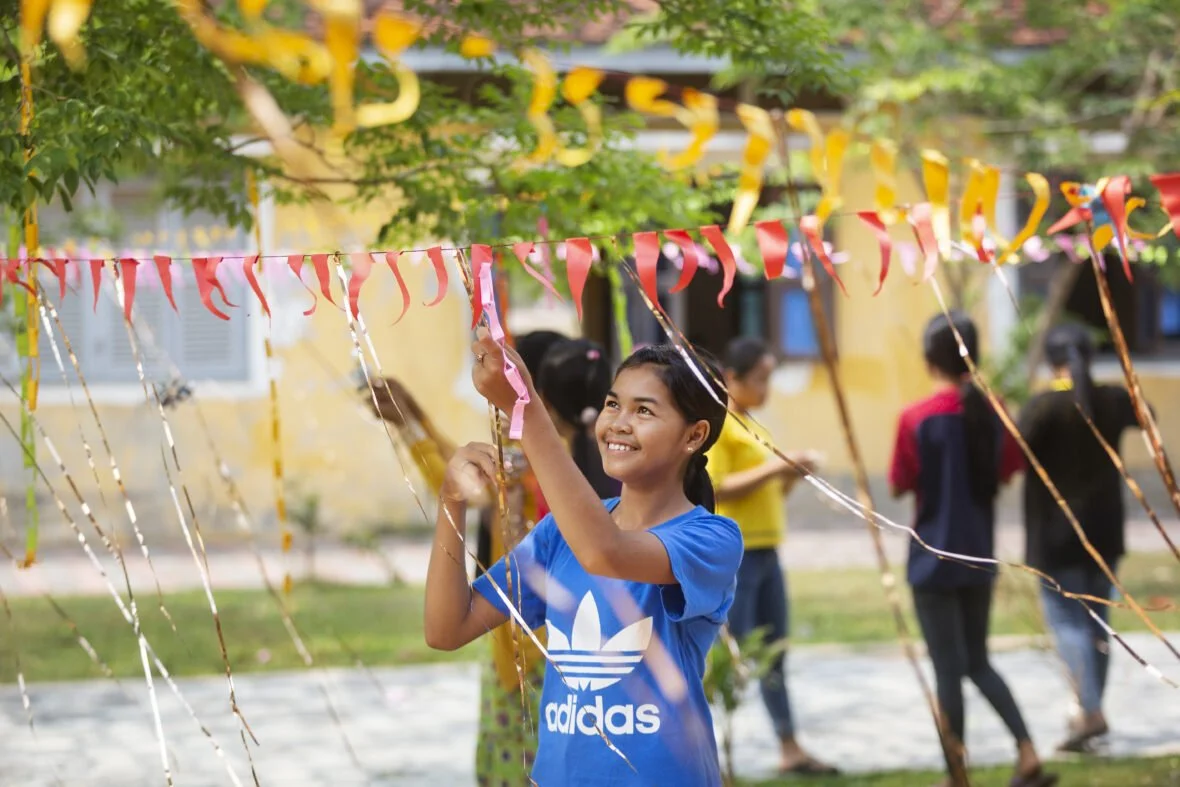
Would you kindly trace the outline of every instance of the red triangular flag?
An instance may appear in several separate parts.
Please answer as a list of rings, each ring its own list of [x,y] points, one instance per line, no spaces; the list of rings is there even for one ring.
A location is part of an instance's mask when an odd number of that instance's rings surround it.
[[[398,285],[402,299],[402,306],[401,311],[392,325],[396,325],[405,315],[410,304],[410,295],[406,284],[398,266],[400,252],[393,251],[385,252],[385,260],[394,275]]]
[[[836,271],[833,263],[827,253],[822,236],[822,229],[818,217],[813,215],[803,216],[800,222],[800,227],[812,250],[820,261],[826,271],[835,281],[845,296],[847,296],[847,291]]]
[[[123,258],[118,261],[119,271],[122,277],[124,302],[124,315],[127,320],[131,321],[132,310],[136,289],[137,270],[139,262],[130,258]]]
[[[356,252],[349,254],[352,268],[348,288],[349,307],[354,320],[358,318],[359,312],[358,302],[361,289],[371,272],[373,263],[371,255],[367,252]]]
[[[310,286],[303,280],[301,272],[306,256],[301,254],[297,255],[288,255],[288,267],[313,298],[313,302],[309,309],[303,312],[304,316],[309,316],[315,313],[318,302],[318,298]]]
[[[210,270],[215,269],[216,264],[220,262],[220,258],[214,258],[212,265],[209,258],[199,258],[192,258],[192,265],[195,279],[202,304],[213,314],[219,318],[228,321],[230,317],[218,309],[211,299],[215,280],[210,275]]]
[[[940,258],[940,251],[932,223],[932,207],[930,203],[924,202],[913,206],[909,213],[909,218],[920,248],[925,258],[924,272],[921,281],[926,282],[935,274]]]
[[[243,260],[243,274],[261,305],[265,315],[269,318],[271,316],[267,300],[258,282],[254,269],[259,260],[259,255],[253,255]]]
[[[100,294],[102,272],[104,264],[104,260],[100,259],[91,259],[89,262],[92,278],[93,292],[94,297],[93,308],[96,314],[97,310],[97,306]]]
[[[1127,248],[1127,238],[1126,195],[1130,193],[1132,188],[1130,178],[1124,174],[1109,178],[1100,198],[1111,220],[1117,247],[1123,264],[1123,269],[1129,283],[1133,280]]]
[[[700,262],[696,245],[687,231],[680,229],[664,230],[665,236],[672,241],[680,248],[682,255],[682,266],[681,275],[676,285],[671,289],[671,293],[676,293],[687,287],[692,280],[699,266]]]
[[[163,255],[154,255],[153,260],[157,269],[159,279],[163,290],[174,312],[178,312],[177,306],[174,299],[171,269],[172,262],[171,257]]]
[[[766,220],[755,223],[757,241],[763,260],[765,276],[767,280],[775,280],[782,277],[784,271],[789,248],[789,239],[786,230],[781,221],[775,220]]]
[[[471,247],[471,264],[472,287],[471,306],[472,314],[471,329],[474,330],[477,326],[483,312],[480,272],[483,263],[492,264],[492,254],[491,247],[487,245],[476,244]]]
[[[1173,232],[1180,238],[1180,173],[1168,173],[1170,174],[1153,175],[1148,178],[1159,192],[1163,209],[1169,217]]]
[[[724,307],[724,300],[734,283],[737,269],[736,260],[730,247],[718,225],[708,225],[700,228],[700,233],[713,247],[721,263],[723,272],[723,285],[718,297],[718,307]]]
[[[53,272],[59,283],[59,301],[64,299],[66,291],[66,267],[68,259],[57,258],[52,260],[42,259],[36,260],[48,268]]]
[[[564,300],[555,288],[551,281],[531,265],[528,259],[535,247],[535,242],[523,241],[512,244],[513,251],[518,260],[525,271],[555,297],[559,299]]]
[[[336,306],[331,294],[331,276],[328,268],[329,254],[314,254],[310,256],[315,273],[318,280],[321,292],[328,301]]]
[[[872,295],[876,296],[880,292],[886,280],[890,265],[892,248],[892,241],[888,231],[878,213],[874,211],[861,211],[856,214],[860,219],[874,231],[879,246],[881,262],[878,286]]]
[[[574,300],[579,320],[583,319],[583,311],[582,298],[585,285],[592,263],[593,251],[588,237],[566,239],[566,257],[567,277],[572,299]]]
[[[438,305],[445,297],[449,284],[449,276],[442,253],[442,248],[438,246],[434,246],[427,249],[427,255],[431,262],[435,273],[437,285],[437,291],[434,300],[425,305],[431,307]]]
[[[634,233],[633,238],[635,249],[635,258],[638,275],[644,291],[653,307],[659,308],[657,267],[660,250],[658,233],[654,231]]]

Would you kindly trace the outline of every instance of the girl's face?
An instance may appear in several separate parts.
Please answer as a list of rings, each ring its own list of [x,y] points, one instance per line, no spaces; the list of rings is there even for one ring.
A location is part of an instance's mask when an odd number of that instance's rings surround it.
[[[738,408],[747,410],[761,408],[768,398],[771,376],[775,368],[775,357],[767,353],[755,367],[741,377],[736,376],[732,370],[726,370],[725,375],[726,385],[731,397]]]
[[[595,431],[606,474],[627,485],[655,485],[671,477],[679,478],[691,455],[704,443],[709,431],[707,422],[688,423],[673,402],[672,396],[655,369],[648,365],[623,370],[616,378],[596,423]]]

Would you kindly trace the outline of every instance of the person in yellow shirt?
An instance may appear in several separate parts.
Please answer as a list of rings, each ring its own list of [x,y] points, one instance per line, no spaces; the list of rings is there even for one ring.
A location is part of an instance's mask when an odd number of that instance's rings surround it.
[[[714,482],[718,514],[736,521],[742,533],[746,550],[738,573],[736,595],[727,621],[731,633],[741,644],[757,631],[769,642],[777,642],[788,637],[788,607],[787,586],[778,551],[786,532],[785,497],[800,477],[798,471],[777,456],[731,416],[725,422],[719,439],[708,454],[708,470]],[[769,433],[744,416],[765,404],[776,359],[762,340],[744,336],[729,343],[724,358],[724,373],[732,410],[743,417],[744,424],[769,443]],[[786,684],[784,653],[780,651],[760,680],[761,695],[772,720],[781,748],[780,771],[785,774],[824,775],[837,773],[836,769],[815,759],[798,744]],[[814,456],[804,453],[793,459],[810,470],[815,468]]]

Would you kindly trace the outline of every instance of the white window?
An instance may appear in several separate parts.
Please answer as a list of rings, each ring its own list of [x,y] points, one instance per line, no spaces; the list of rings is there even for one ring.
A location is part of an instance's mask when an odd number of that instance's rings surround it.
[[[114,186],[90,201],[118,219],[110,245],[117,255],[139,260],[133,318],[148,383],[166,383],[175,373],[201,387],[203,395],[230,396],[258,394],[266,376],[258,327],[259,304],[239,272],[242,257],[256,252],[253,233],[241,230],[228,231],[210,216],[162,207],[149,185]],[[107,258],[96,308],[91,272],[86,251],[82,249],[68,266],[66,297],[60,300],[58,281],[43,265],[39,277],[59,316],[94,395],[107,401],[134,401],[143,395],[122,313],[115,296],[110,248],[100,255]],[[212,301],[232,319],[220,320],[203,306],[188,258],[172,262],[174,311],[160,285],[151,252],[164,249],[179,258],[199,254],[225,255],[217,274],[229,301],[239,308],[226,307],[215,292]],[[52,205],[40,212],[42,254],[60,256],[66,241],[85,242],[69,230],[78,223]],[[48,335],[42,330],[40,344],[42,392],[50,401],[66,393]],[[10,331],[0,345],[0,364],[8,375],[18,368]],[[60,336],[56,338],[71,384],[77,381]]]

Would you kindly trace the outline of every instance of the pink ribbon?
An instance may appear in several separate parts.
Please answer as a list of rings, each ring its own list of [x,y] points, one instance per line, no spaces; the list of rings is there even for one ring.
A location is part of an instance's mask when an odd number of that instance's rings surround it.
[[[479,268],[479,280],[482,311],[486,318],[492,338],[502,349],[505,377],[516,393],[517,397],[511,416],[509,434],[510,439],[519,440],[523,433],[524,410],[530,399],[529,393],[517,367],[509,358],[505,350],[505,334],[500,322],[495,302],[495,293],[492,278],[492,259],[490,253],[478,255],[480,259],[475,260],[477,248],[473,247],[473,261],[477,261]]]

